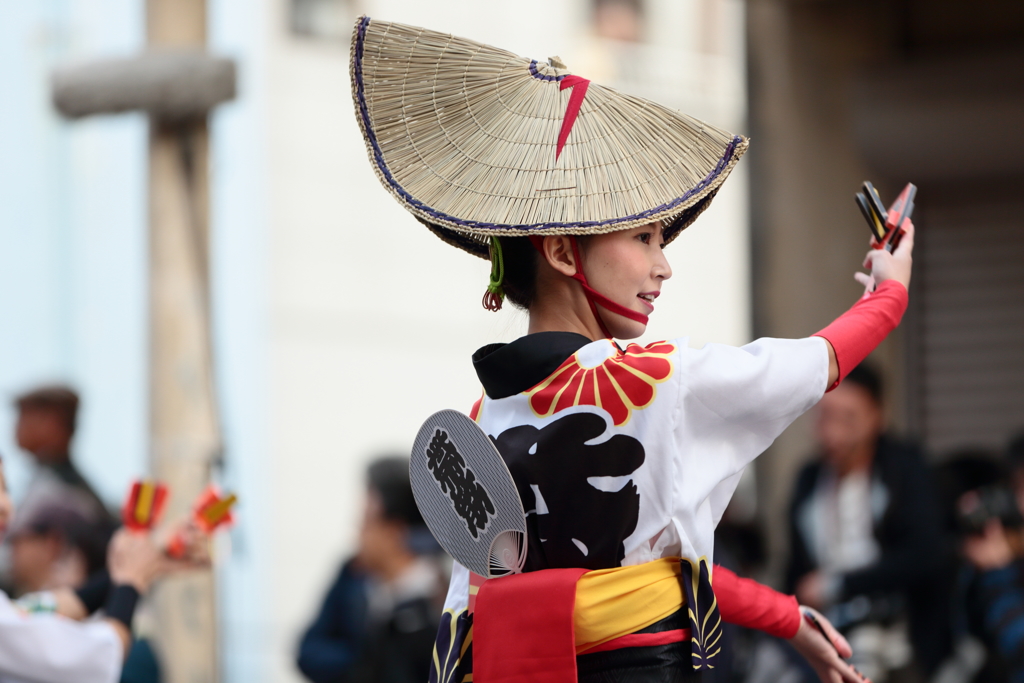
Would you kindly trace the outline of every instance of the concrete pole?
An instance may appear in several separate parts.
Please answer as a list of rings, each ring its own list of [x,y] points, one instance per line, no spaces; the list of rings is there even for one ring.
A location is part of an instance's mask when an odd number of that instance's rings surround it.
[[[221,447],[213,380],[209,308],[208,233],[208,132],[206,118],[167,124],[152,117],[149,146],[150,274],[151,335],[150,344],[151,452],[153,475],[168,484],[173,494],[165,519],[181,519],[210,479],[210,468]],[[214,683],[219,679],[214,578],[210,571],[165,580],[155,591],[152,601],[157,626],[156,645],[163,669],[163,679],[171,683]],[[149,48],[203,48],[206,38],[206,0],[147,0],[147,28]]]

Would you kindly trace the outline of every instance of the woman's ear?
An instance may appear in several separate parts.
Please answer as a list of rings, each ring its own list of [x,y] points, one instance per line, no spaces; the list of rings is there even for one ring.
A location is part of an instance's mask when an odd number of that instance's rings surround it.
[[[578,272],[570,237],[563,235],[544,236],[542,252],[543,257],[552,268],[566,277],[572,277]]]

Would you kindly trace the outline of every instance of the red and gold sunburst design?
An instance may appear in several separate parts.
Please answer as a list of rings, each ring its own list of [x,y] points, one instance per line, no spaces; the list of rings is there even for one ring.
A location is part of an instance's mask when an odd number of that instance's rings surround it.
[[[676,351],[676,346],[666,342],[657,342],[644,347],[632,343],[623,351],[618,351],[595,367],[587,367],[580,363],[579,352],[568,359],[546,379],[528,391],[531,409],[540,417],[547,417],[572,406],[589,405],[600,407],[610,414],[616,427],[629,423],[633,410],[641,410],[650,405],[656,396],[656,385],[669,379],[674,371],[671,357]]]

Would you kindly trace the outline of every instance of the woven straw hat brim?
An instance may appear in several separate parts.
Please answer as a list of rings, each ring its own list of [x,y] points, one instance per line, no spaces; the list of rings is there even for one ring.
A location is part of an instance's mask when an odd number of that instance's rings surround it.
[[[486,258],[489,238],[496,235],[599,234],[661,221],[668,242],[703,212],[748,146],[748,141],[663,106],[592,83],[548,63],[530,60],[477,42],[419,28],[361,18],[356,22],[351,51],[351,78],[356,113],[371,162],[380,181],[402,205],[447,242]],[[570,117],[570,100],[578,104],[578,116]]]

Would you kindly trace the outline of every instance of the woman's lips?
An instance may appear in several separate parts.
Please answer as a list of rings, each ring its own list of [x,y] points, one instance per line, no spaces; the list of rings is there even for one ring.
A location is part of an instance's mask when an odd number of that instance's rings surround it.
[[[646,307],[651,311],[655,310],[654,309],[653,300],[657,298],[660,294],[660,292],[644,292],[637,295],[637,297],[643,304]]]

